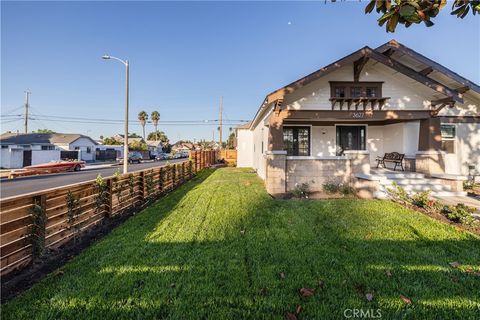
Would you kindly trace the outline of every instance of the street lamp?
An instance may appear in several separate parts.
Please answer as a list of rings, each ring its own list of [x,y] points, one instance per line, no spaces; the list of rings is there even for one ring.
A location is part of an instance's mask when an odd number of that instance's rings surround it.
[[[102,59],[108,60],[113,59],[119,61],[125,65],[126,69],[126,91],[125,100],[126,98],[125,105],[125,113],[124,134],[124,144],[123,167],[123,174],[127,174],[128,170],[128,120],[129,98],[129,64],[128,60],[123,60],[106,54],[102,56]]]

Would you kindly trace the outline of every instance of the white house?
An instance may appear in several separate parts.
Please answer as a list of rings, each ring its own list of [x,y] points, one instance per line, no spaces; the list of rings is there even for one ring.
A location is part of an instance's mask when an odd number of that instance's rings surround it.
[[[260,177],[265,180],[268,191],[273,194],[282,194],[294,188],[296,184],[314,181],[313,188],[318,190],[324,182],[332,179],[353,181],[349,177],[371,174],[370,169],[377,167],[377,157],[396,157],[400,168],[421,173],[426,177],[466,175],[480,168],[480,86],[460,76],[447,68],[393,40],[375,49],[364,47],[302,78],[267,95],[250,124],[237,128],[238,167],[253,167]],[[394,163],[385,162],[391,169]],[[385,155],[396,151],[399,155]]]
[[[52,134],[42,133],[31,133],[27,134],[11,133],[5,133],[0,136],[1,154],[1,162],[0,166],[3,168],[20,168],[27,166],[63,159],[62,152],[67,151],[77,151],[75,158],[87,161],[91,161],[95,160],[95,150],[96,142],[89,137],[78,134],[68,134],[56,133]]]

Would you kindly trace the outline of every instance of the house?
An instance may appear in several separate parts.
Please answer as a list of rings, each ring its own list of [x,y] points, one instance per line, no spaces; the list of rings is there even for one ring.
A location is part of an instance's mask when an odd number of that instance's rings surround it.
[[[163,149],[164,145],[162,141],[158,140],[147,140],[146,142],[148,149],[150,152],[150,154],[155,155],[155,156],[163,152]]]
[[[0,142],[2,149],[2,162],[1,166],[5,168],[19,168],[31,165],[48,162],[54,160],[59,160],[62,158],[75,158],[87,161],[91,161],[95,160],[95,150],[96,142],[89,137],[80,134],[46,133],[30,133],[26,134],[10,133],[5,133],[0,136]]]
[[[81,134],[73,134],[55,133],[50,135],[49,140],[53,144],[62,150],[67,151],[79,151],[78,159],[86,161],[95,161],[95,149],[98,144],[96,141],[89,137]]]
[[[7,132],[0,136],[1,154],[0,167],[7,169],[16,169],[31,165],[48,162],[52,160],[60,160],[60,151],[50,140],[48,134],[35,134],[37,133],[25,134],[11,133]]]
[[[299,183],[310,183],[313,191],[321,189],[321,185],[327,181],[354,181],[350,178],[368,177],[377,165],[376,158],[383,157],[385,153],[396,152],[406,155],[403,164],[406,169],[420,173],[425,177],[454,177],[468,174],[480,168],[480,87],[436,62],[393,40],[375,49],[366,46],[314,72],[267,95],[250,124],[237,128],[238,167],[253,167],[264,181],[270,194],[282,194],[291,190]]]
[[[136,135],[130,135],[129,134],[128,139],[129,144],[136,141],[137,142],[145,143],[145,141],[143,138],[139,137]],[[124,134],[115,134],[112,138],[116,140],[121,143],[125,142],[124,141]]]

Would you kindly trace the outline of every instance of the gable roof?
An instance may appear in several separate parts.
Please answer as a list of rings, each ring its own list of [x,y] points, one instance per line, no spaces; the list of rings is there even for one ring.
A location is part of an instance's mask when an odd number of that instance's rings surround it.
[[[25,134],[9,133],[5,133],[0,136],[0,144],[8,145],[9,144],[15,144],[24,145],[28,144],[30,145],[34,144],[41,145],[64,144],[69,144],[81,138],[85,138],[90,140],[94,145],[98,144],[93,139],[87,136],[80,134],[71,134],[55,133],[51,134],[47,133],[29,133]]]
[[[310,74],[268,94],[257,111],[253,120],[250,125],[250,128],[258,123],[260,115],[273,103],[281,104],[285,96],[311,83],[332,72],[352,63],[354,64],[354,73],[359,73],[368,60],[372,59],[405,75],[430,88],[448,99],[463,103],[463,93],[470,90],[480,94],[480,86],[433,61],[394,40],[392,40],[375,49],[366,46]],[[426,68],[430,68],[443,76],[443,79],[431,76]],[[402,59],[402,55],[408,56],[412,59],[417,62],[416,67]],[[451,81],[445,81],[445,77]]]

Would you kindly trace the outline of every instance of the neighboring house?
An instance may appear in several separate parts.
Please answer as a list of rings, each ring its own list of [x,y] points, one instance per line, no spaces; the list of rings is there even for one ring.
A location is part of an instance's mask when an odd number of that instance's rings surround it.
[[[158,154],[163,152],[163,142],[159,140],[147,140],[146,142],[148,149],[152,155],[158,155]]]
[[[1,154],[0,167],[7,169],[16,169],[31,165],[48,162],[54,160],[60,160],[60,151],[50,140],[49,134],[41,134],[33,133],[29,134],[5,133],[0,136]]]
[[[27,134],[9,133],[5,133],[0,136],[0,143],[2,147],[2,162],[1,166],[5,168],[20,168],[25,166],[48,162],[54,160],[59,160],[66,157],[62,155],[62,151],[77,151],[75,158],[87,161],[91,161],[95,160],[95,150],[96,142],[89,137],[80,134],[46,133],[31,133]],[[70,154],[68,158],[73,158]]]
[[[200,146],[192,143],[186,142],[178,142],[174,144],[171,149],[173,153],[185,152],[185,153],[190,151],[199,150],[200,148]]]
[[[376,157],[381,157],[388,152],[398,152],[405,155],[404,165],[410,170],[423,173],[427,176],[447,174],[466,175],[474,168],[480,170],[480,87],[443,66],[393,40],[375,49],[364,47],[298,80],[267,95],[250,124],[237,128],[238,167],[253,167],[264,181],[270,194],[282,194],[294,188],[296,184],[314,181],[313,190],[321,189],[321,184],[332,179],[341,179],[356,174],[369,174],[370,168],[376,166]]]
[[[86,161],[95,161],[95,149],[98,144],[95,140],[87,136],[79,134],[72,134],[54,133],[56,134],[51,134],[50,141],[55,145],[61,149],[67,151],[79,151],[79,159]]]
[[[143,143],[145,143],[145,140],[142,138],[141,137],[129,136],[128,139],[129,145],[132,142],[137,141]],[[112,137],[112,138],[122,143],[124,142],[124,136],[126,135],[121,134],[117,134]]]

